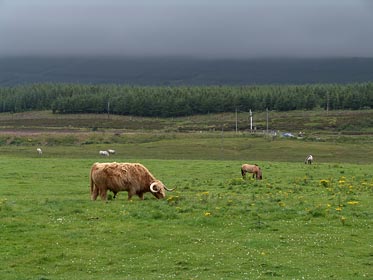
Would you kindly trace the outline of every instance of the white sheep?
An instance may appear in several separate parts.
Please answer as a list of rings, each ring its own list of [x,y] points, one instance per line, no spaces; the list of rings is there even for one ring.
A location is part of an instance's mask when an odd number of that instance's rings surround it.
[[[99,151],[99,155],[108,157],[109,156],[109,152],[107,151]]]

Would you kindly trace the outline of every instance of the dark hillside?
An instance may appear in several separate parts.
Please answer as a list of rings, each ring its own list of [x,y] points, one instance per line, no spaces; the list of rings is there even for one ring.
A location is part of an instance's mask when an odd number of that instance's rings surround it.
[[[23,84],[53,82],[64,83],[81,83],[100,84],[107,83],[137,85],[240,85],[263,84],[295,84],[318,83],[348,83],[373,81],[373,58],[341,58],[319,59],[257,59],[235,60],[216,60],[180,58],[171,57],[157,58],[90,57],[2,57],[0,61],[0,86],[11,86]]]

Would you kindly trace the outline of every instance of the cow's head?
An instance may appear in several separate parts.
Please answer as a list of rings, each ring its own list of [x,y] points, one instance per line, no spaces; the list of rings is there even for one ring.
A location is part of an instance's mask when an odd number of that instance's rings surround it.
[[[165,190],[170,191],[172,191],[176,188],[172,189],[168,189],[161,181],[157,180],[158,181],[154,181],[150,186],[150,190],[153,195],[158,199],[164,198],[165,196]]]

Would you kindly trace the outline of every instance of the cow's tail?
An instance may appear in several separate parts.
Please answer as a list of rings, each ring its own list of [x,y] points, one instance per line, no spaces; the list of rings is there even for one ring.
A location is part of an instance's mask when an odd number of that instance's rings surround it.
[[[93,165],[90,172],[90,190],[91,198],[93,198],[93,194],[95,185],[93,179],[92,172],[93,174]]]
[[[92,177],[92,171],[90,174],[90,193],[92,197],[94,185]]]

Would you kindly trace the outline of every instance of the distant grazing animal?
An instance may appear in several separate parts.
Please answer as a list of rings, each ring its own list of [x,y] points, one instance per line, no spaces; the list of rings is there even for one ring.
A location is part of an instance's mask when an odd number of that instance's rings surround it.
[[[107,156],[108,157],[109,156],[109,152],[107,151],[99,151],[99,155],[103,156]]]
[[[172,191],[175,189],[169,189],[160,181],[155,178],[146,167],[139,163],[119,163],[114,162],[110,163],[94,163],[91,169],[90,176],[90,185],[91,199],[96,200],[98,195],[100,195],[102,200],[107,200],[107,190],[114,192],[114,198],[119,191],[128,191],[128,200],[130,200],[133,195],[138,195],[142,200],[145,192],[150,192],[158,199],[165,197],[165,190]]]
[[[243,178],[247,177],[246,176],[246,173],[251,173],[253,174],[252,178],[256,177],[257,180],[261,180],[262,178],[262,172],[260,167],[256,164],[253,165],[249,164],[243,164],[241,167],[241,173]]]
[[[43,153],[41,148],[38,148],[36,149],[38,154],[39,155],[41,156],[42,154]]]
[[[115,154],[116,152],[116,151],[112,149],[109,149],[107,150],[109,154]]]
[[[313,160],[314,159],[312,155],[308,155],[306,158],[304,163],[307,164],[312,164]]]

